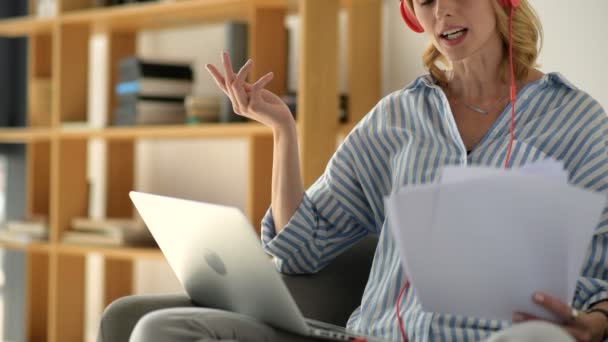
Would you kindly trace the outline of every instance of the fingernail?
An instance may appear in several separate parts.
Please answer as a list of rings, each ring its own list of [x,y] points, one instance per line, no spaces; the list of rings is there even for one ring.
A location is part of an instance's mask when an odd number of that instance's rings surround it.
[[[542,303],[544,301],[544,297],[543,295],[539,293],[535,293],[534,296],[534,298],[537,302]]]

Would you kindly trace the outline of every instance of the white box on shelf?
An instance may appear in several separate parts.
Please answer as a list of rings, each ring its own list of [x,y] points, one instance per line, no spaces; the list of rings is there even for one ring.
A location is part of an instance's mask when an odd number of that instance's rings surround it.
[[[109,39],[107,33],[92,33],[89,43],[88,91],[88,97],[87,120],[90,128],[102,128],[106,126],[108,122],[108,100],[109,96],[108,92],[109,58]]]
[[[36,8],[36,12],[39,17],[52,17],[56,16],[57,12],[57,4],[56,0],[37,0]]]

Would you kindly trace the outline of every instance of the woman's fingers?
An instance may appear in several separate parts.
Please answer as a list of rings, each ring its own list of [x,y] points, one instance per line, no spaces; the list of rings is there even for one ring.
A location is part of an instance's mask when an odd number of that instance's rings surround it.
[[[234,112],[240,115],[240,109],[239,104],[236,98],[236,94],[235,94],[232,86],[235,81],[236,77],[234,73],[230,57],[226,52],[222,52],[222,63],[224,68],[225,74],[225,85],[228,92],[228,96],[230,97]]]
[[[224,71],[224,76],[212,63],[205,66],[207,70],[212,76],[219,88],[230,98],[235,112],[242,115],[247,113],[243,113],[250,105],[251,101],[256,101],[264,100],[262,96],[262,91],[272,80],[275,75],[271,72],[263,76],[254,84],[250,84],[245,81],[251,70],[253,65],[253,60],[249,59],[236,75],[234,72],[230,57],[227,53],[222,52],[221,58]]]
[[[217,86],[227,95],[228,95],[228,90],[226,89],[225,80],[224,78],[217,68],[211,64],[208,64],[205,66],[207,71],[211,74]]]
[[[238,73],[234,82],[232,85],[232,92],[234,95],[239,107],[241,111],[245,110],[248,106],[249,101],[248,96],[244,88],[245,80],[253,64],[250,58],[243,66]]]
[[[236,81],[242,83],[244,83],[248,74],[251,69],[253,65],[253,61],[250,59],[248,59],[246,63],[243,66],[238,73],[236,77]]]
[[[235,76],[231,62],[230,56],[225,52],[222,52],[222,62],[224,69],[225,73],[225,77],[226,87],[229,88],[229,85],[233,83],[235,79]]]
[[[520,312],[515,312],[513,315],[512,320],[514,323],[518,322],[522,322],[532,320],[539,320],[539,318],[535,316],[526,313]]]
[[[555,314],[568,324],[571,319],[572,311],[571,306],[567,304],[563,303],[559,300],[547,294],[540,292],[536,292],[533,296],[533,300],[536,304],[540,305],[549,311]]]
[[[258,91],[264,88],[272,79],[274,75],[273,72],[269,72],[258,80],[257,82],[253,84],[252,89],[253,92]]]

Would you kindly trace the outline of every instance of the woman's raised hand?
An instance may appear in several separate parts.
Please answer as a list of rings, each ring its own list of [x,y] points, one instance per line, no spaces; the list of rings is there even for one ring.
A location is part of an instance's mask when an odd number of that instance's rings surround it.
[[[234,73],[230,58],[228,54],[223,52],[221,57],[225,75],[223,75],[216,67],[211,64],[206,65],[207,71],[211,74],[219,88],[229,97],[232,103],[234,112],[240,115],[259,122],[272,128],[276,129],[294,122],[293,116],[286,104],[282,101],[280,97],[264,88],[273,79],[273,72],[269,73],[263,76],[253,84],[245,82],[247,76],[253,65],[253,61],[250,58],[245,65],[239,70],[238,74]]]

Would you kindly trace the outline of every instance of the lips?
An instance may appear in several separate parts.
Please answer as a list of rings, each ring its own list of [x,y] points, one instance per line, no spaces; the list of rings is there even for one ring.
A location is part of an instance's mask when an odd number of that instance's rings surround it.
[[[443,31],[439,36],[440,38],[448,40],[455,40],[459,38],[465,34],[469,30],[466,28],[461,28],[456,28]]]

